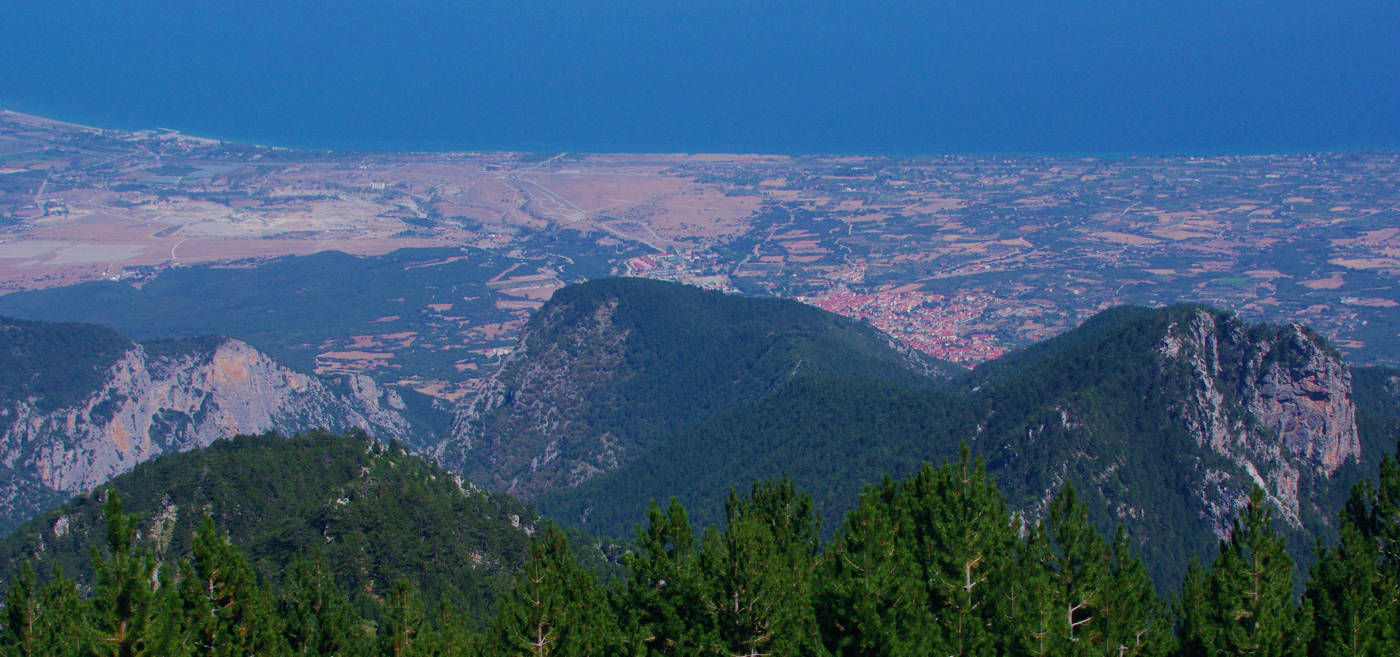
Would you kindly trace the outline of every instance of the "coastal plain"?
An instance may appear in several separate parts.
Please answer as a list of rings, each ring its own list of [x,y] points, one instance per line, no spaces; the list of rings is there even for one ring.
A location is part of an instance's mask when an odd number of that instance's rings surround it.
[[[278,259],[333,250],[366,257],[431,247],[431,257],[403,259],[403,267],[446,267],[455,257],[481,260],[481,296],[426,299],[420,312],[452,330],[433,335],[384,316],[383,327],[315,345],[319,372],[391,372],[408,351],[433,344],[465,353],[452,375],[413,380],[414,389],[456,400],[468,394],[511,344],[531,312],[565,284],[614,274],[659,278],[746,294],[788,297],[867,321],[922,352],[968,366],[1060,333],[1110,305],[1200,302],[1232,310],[1246,319],[1310,324],[1355,362],[1400,365],[1400,154],[1388,152],[1201,157],[894,157],[690,154],[402,153],[296,150],[213,141],[160,130],[129,132],[101,130],[6,111],[0,114],[0,293],[107,279],[142,286],[172,268],[257,268]],[[491,313],[458,313],[466,302],[489,306]]]

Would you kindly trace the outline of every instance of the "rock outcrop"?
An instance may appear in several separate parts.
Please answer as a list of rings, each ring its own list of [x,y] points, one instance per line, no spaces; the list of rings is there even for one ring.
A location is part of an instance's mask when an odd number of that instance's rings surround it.
[[[489,380],[467,409],[459,414],[453,434],[458,439],[442,443],[434,454],[440,461],[462,469],[474,447],[483,447],[484,465],[490,470],[511,471],[511,459],[529,458],[528,473],[537,473],[559,457],[562,449],[588,454],[567,464],[557,485],[573,485],[597,473],[617,467],[618,451],[605,437],[595,446],[572,445],[590,441],[597,434],[579,412],[627,374],[621,370],[627,331],[612,322],[617,300],[599,304],[590,314],[561,333],[559,328],[570,308],[562,305],[545,306],[524,331],[511,355],[506,358],[496,376]],[[494,483],[514,492],[520,477]],[[494,449],[501,437],[510,437],[511,449]],[[497,419],[488,431],[488,418]]]
[[[193,449],[233,435],[271,431],[290,433],[310,428],[345,429],[357,426],[385,439],[407,439],[411,426],[402,413],[405,404],[395,391],[382,389],[366,377],[353,377],[337,390],[312,376],[290,370],[245,343],[230,339],[194,342],[192,348],[152,352],[135,342],[106,372],[100,387],[73,403],[54,409],[33,398],[0,400],[0,461],[6,468],[0,487],[0,529],[8,529],[43,507],[44,503],[89,489],[156,456]]]
[[[1165,369],[1185,374],[1189,392],[1179,402],[1179,412],[1196,444],[1222,457],[1248,475],[1248,482],[1221,470],[1207,471],[1200,493],[1216,535],[1225,536],[1231,520],[1252,484],[1262,487],[1290,525],[1301,525],[1300,487],[1332,476],[1343,464],[1362,455],[1350,374],[1338,355],[1320,337],[1301,325],[1247,326],[1232,316],[1200,308],[1172,322],[1157,348]]]

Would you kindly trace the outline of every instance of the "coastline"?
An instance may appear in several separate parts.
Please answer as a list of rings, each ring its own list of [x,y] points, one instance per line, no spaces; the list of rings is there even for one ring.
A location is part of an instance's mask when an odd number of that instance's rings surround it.
[[[161,136],[212,145],[226,144],[278,150],[330,153],[356,153],[422,155],[439,155],[568,153],[593,156],[628,155],[685,158],[751,159],[772,157],[791,158],[890,158],[895,159],[958,158],[1075,159],[1125,162],[1136,159],[1247,158],[1289,157],[1315,155],[1366,154],[1400,152],[1400,144],[1389,146],[1366,145],[1329,148],[1283,148],[1267,150],[1234,149],[1161,151],[1142,150],[1072,151],[958,150],[914,152],[895,152],[872,150],[817,149],[807,150],[760,149],[593,149],[572,147],[568,143],[502,148],[475,148],[458,145],[431,147],[422,144],[349,142],[339,145],[301,145],[232,136],[212,136],[208,133],[152,125],[133,128],[123,127],[105,127],[90,119],[59,119],[47,114],[0,104],[0,114],[18,117],[27,124],[56,126],[96,133],[115,132],[141,136]]]

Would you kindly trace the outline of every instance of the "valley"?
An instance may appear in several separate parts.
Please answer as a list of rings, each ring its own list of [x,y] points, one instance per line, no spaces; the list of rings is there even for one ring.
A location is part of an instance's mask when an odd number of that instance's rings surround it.
[[[968,366],[1061,333],[1111,305],[1198,302],[1229,309],[1255,321],[1301,321],[1328,335],[1353,363],[1400,364],[1399,234],[1392,228],[1400,201],[1400,159],[1388,152],[1196,158],[929,157],[468,153],[398,153],[295,151],[195,139],[174,133],[101,131],[6,111],[0,121],[0,289],[16,291],[106,278],[140,286],[169,270],[192,267],[252,267],[275,258],[334,250],[365,256],[409,248],[452,248],[437,260],[465,257],[493,262],[471,279],[490,282],[481,294],[437,295],[410,313],[440,314],[466,345],[456,373],[407,382],[420,391],[457,399],[471,394],[535,308],[561,285],[616,274],[673,280],[731,292],[799,299],[871,323],[934,357]],[[321,370],[374,372],[387,381],[410,345],[395,326],[372,327],[321,345]]]
[[[1141,559],[1142,577],[1161,594],[1191,583],[1190,557],[1209,561],[1246,515],[1267,512],[1292,564],[1313,565],[1317,540],[1330,545],[1346,525],[1337,515],[1355,484],[1375,476],[1400,441],[1400,339],[1400,233],[1389,226],[1400,200],[1400,160],[1390,153],[1201,158],[889,158],[797,156],[302,152],[189,138],[175,133],[103,131],[0,113],[0,303],[0,393],[0,527],[14,530],[9,567],[62,545],[77,511],[50,511],[72,497],[89,527],[98,521],[94,492],[154,464],[206,458],[235,434],[345,431],[432,460],[418,484],[377,495],[393,500],[456,482],[432,495],[490,495],[497,509],[532,504],[504,529],[495,510],[484,535],[510,537],[497,563],[524,569],[522,528],[557,521],[596,572],[616,572],[650,500],[685,506],[696,529],[734,527],[735,491],[780,484],[804,491],[814,547],[851,537],[839,519],[861,511],[863,496],[953,458],[976,458],[1021,531],[1073,514]],[[270,582],[289,551],[310,549],[304,518],[285,518],[270,537],[247,524],[237,540]],[[238,522],[238,504],[198,500],[218,477],[201,479],[190,499],[140,502],[150,532],[169,534],[164,514],[179,515],[181,537],[195,532],[188,509],[218,510],[219,523]],[[514,590],[503,570],[445,595],[421,577],[410,586],[469,607],[476,630]],[[378,623],[389,582],[341,570],[341,585],[365,589],[355,604]],[[340,504],[329,489],[307,494],[324,539]],[[378,553],[369,534],[354,534],[350,560]],[[383,483],[373,476],[327,484],[341,492]],[[374,530],[404,533],[376,506]],[[241,446],[275,450],[283,439],[269,434]]]

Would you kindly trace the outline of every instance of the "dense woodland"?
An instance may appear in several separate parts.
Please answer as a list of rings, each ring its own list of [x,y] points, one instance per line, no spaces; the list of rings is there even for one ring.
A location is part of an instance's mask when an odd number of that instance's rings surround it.
[[[725,527],[697,534],[681,504],[651,505],[623,562],[625,573],[605,581],[579,562],[561,530],[545,525],[536,534],[495,614],[479,626],[450,604],[429,605],[410,579],[385,588],[371,614],[357,608],[322,550],[313,547],[291,559],[276,576],[260,576],[211,519],[194,529],[189,558],[159,559],[136,541],[137,525],[114,492],[105,497],[106,546],[93,552],[94,578],[87,586],[60,573],[42,578],[26,567],[10,583],[4,609],[4,655],[1201,655],[1395,655],[1400,645],[1400,464],[1386,458],[1376,479],[1358,484],[1340,514],[1341,542],[1324,548],[1301,596],[1294,590],[1293,562],[1273,526],[1273,514],[1257,492],[1210,564],[1191,564],[1185,583],[1171,602],[1158,595],[1123,532],[1110,539],[1097,532],[1071,485],[1059,490],[1043,520],[1028,526],[1012,515],[983,466],[965,447],[956,461],[868,487],[830,542],[825,542],[812,501],[788,480],[766,480],[725,500]]]
[[[57,567],[88,589],[96,582],[91,550],[107,543],[103,507],[108,491],[117,491],[138,530],[135,548],[146,549],[160,563],[190,557],[203,518],[214,518],[220,535],[236,545],[257,578],[273,582],[298,554],[318,553],[359,614],[374,616],[385,592],[400,578],[406,579],[432,604],[448,603],[480,621],[471,628],[480,629],[524,560],[529,541],[528,530],[539,522],[533,511],[509,495],[478,490],[427,460],[407,453],[401,446],[374,441],[360,431],[341,436],[318,431],[288,438],[273,433],[217,441],[209,447],[145,462],[89,494],[50,510],[0,540],[0,582],[14,578],[37,554],[43,561],[33,566],[41,578]],[[585,543],[574,548],[592,566],[603,559]]]
[[[864,486],[887,473],[897,478],[912,476],[925,461],[937,461],[968,440],[998,481],[1009,508],[1040,517],[1050,492],[1073,480],[1095,526],[1108,534],[1122,522],[1160,593],[1177,590],[1185,579],[1190,555],[1210,559],[1217,539],[1202,521],[1202,470],[1229,472],[1234,489],[1221,496],[1243,499],[1253,481],[1240,465],[1201,446],[1182,418],[1196,382],[1182,363],[1161,359],[1155,347],[1172,326],[1201,311],[1223,319],[1227,315],[1195,305],[1159,309],[1121,307],[1100,313],[1075,330],[987,363],[948,382],[929,387],[908,386],[859,374],[800,373],[756,398],[698,417],[637,457],[579,485],[545,491],[531,500],[548,516],[604,536],[628,537],[646,500],[678,498],[698,528],[724,522],[725,509],[712,492],[784,472],[812,496],[816,507],[829,519],[848,513]],[[1395,369],[1351,367],[1362,456],[1330,476],[1304,471],[1298,483],[1301,527],[1279,526],[1295,562],[1311,564],[1313,537],[1336,537],[1335,511],[1346,501],[1352,483],[1375,471],[1382,456],[1392,453],[1400,434],[1400,418]],[[1219,327],[1239,326],[1248,345],[1275,337],[1281,327],[1220,320]],[[1226,377],[1214,382],[1240,406],[1239,390],[1251,384]],[[642,413],[618,413],[605,428],[623,436],[621,425]],[[642,353],[662,351],[666,345],[632,346]],[[674,389],[649,381],[652,396]],[[797,349],[803,361],[817,361],[823,356]],[[1297,355],[1278,348],[1271,358],[1294,359]],[[839,527],[827,526],[828,539]],[[578,286],[578,294],[597,289]],[[1221,354],[1223,362],[1240,356]]]

